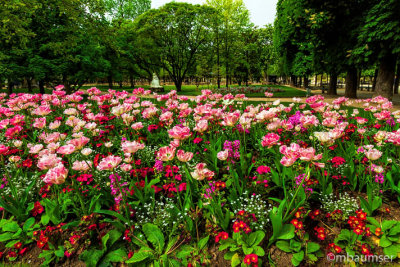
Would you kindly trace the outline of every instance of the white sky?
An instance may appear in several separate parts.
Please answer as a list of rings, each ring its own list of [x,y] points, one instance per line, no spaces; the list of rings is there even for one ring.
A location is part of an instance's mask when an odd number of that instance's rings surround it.
[[[251,20],[255,25],[259,26],[263,26],[269,23],[273,23],[275,18],[277,0],[243,0],[246,6],[250,13]],[[157,8],[167,3],[172,1],[170,0],[152,0],[152,8]],[[206,0],[174,0],[177,2],[185,2],[195,4],[202,4],[206,2]]]

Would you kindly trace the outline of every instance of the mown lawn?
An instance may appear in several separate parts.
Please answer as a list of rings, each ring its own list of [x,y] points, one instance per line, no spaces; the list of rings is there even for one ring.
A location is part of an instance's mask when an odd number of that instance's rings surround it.
[[[274,98],[291,97],[306,97],[306,92],[291,87],[279,85],[255,85],[250,87],[259,89],[261,87],[265,89],[270,88],[274,90],[278,89],[283,90],[280,92],[274,92]],[[211,87],[206,85],[202,85],[197,88],[196,85],[182,85],[182,91],[178,92],[178,95],[183,95],[194,96],[201,95],[201,90],[208,89],[215,90]],[[248,97],[265,97],[263,89],[262,92],[250,92],[244,94]],[[176,89],[175,85],[164,85],[165,93],[167,93]],[[128,86],[123,86],[122,88],[118,87],[114,87],[113,89],[118,91],[125,90],[131,93],[132,88]],[[15,93],[28,93],[27,88],[17,88],[12,91]],[[109,88],[108,85],[97,85],[96,87],[101,90],[106,92]],[[141,87],[145,89],[149,89],[149,85],[138,85],[134,87],[137,88]],[[51,95],[52,89],[46,87],[45,92]],[[88,89],[94,86],[82,86],[81,90],[82,89]],[[232,88],[236,89],[240,86],[236,85],[232,85]],[[38,93],[38,89],[34,89],[32,93]],[[232,94],[236,94],[236,92],[232,92]],[[2,90],[5,92],[7,90]]]

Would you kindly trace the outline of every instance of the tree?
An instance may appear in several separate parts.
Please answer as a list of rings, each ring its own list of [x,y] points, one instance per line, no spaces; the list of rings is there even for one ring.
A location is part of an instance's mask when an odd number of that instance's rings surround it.
[[[240,59],[233,56],[238,54],[243,50],[242,39],[241,40],[242,34],[252,27],[249,17],[249,13],[242,0],[207,0],[206,4],[216,9],[219,19],[215,21],[217,24],[214,28],[214,40],[216,48],[215,50],[217,59],[218,69],[219,72],[219,64],[220,58],[223,58],[223,62],[225,67],[226,85],[227,88],[235,67],[238,63],[234,61]],[[219,74],[218,76],[218,85],[219,83]],[[244,66],[239,63],[240,67]]]
[[[209,42],[210,36],[212,17],[215,13],[214,9],[206,6],[194,5],[183,3],[178,3],[172,2],[158,9],[154,9],[150,10],[138,17],[135,23],[135,29],[138,33],[138,38],[141,39],[142,49],[147,51],[147,53],[155,53],[159,59],[151,64],[161,67],[167,71],[173,80],[178,91],[181,91],[182,83],[188,71],[195,62],[195,58],[201,48]]]
[[[13,80],[19,80],[24,71],[23,64],[25,51],[28,43],[31,37],[35,36],[35,34],[29,27],[33,14],[40,6],[37,1],[0,0],[0,61],[0,84],[3,79],[8,79],[8,89],[10,94],[12,92]]]
[[[359,43],[353,54],[362,60],[370,62],[371,64],[378,63],[379,67],[376,83],[375,95],[381,95],[390,99],[392,98],[393,94],[394,81],[396,64],[396,59],[400,54],[400,2],[396,0],[370,0],[370,7],[367,13],[358,37]]]

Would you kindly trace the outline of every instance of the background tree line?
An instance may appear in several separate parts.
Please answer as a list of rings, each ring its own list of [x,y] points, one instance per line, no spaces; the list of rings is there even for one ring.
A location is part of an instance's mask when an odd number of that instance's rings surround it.
[[[307,77],[313,74],[327,73],[331,76],[328,93],[335,96],[337,92],[337,76],[345,76],[346,83],[345,96],[356,98],[358,84],[362,75],[373,76],[375,93],[389,98],[398,93],[400,70],[400,0],[358,0],[354,1],[328,0],[278,0],[274,40],[275,46],[279,55],[282,74],[286,75],[291,82],[299,84],[303,78],[303,84],[307,87]]]
[[[174,82],[178,91],[182,85],[187,76],[196,81],[213,79],[220,87],[224,79],[226,87],[232,83],[246,84],[251,80],[260,81],[272,72],[276,59],[272,41],[274,28],[270,25],[260,28],[256,27],[250,22],[249,13],[241,0],[209,0],[206,5],[194,5],[183,3],[170,3],[158,9],[150,9],[151,0],[0,0],[0,82],[3,86],[7,80],[8,90],[10,94],[15,84],[24,81],[31,92],[33,81],[38,84],[42,94],[46,85],[52,86],[63,83],[67,90],[76,90],[86,83],[100,81],[107,81],[111,89],[115,83],[130,81],[130,86],[134,88],[136,79],[151,79],[153,72]]]
[[[219,87],[236,83],[241,85],[254,81],[267,81],[269,73],[277,75],[294,85],[308,87],[309,78],[315,75],[329,74],[330,78],[328,94],[336,95],[338,77],[346,79],[346,96],[355,98],[361,76],[373,77],[375,93],[389,97],[398,92],[400,66],[400,0],[358,0],[354,1],[306,0],[278,0],[275,24],[257,28],[250,22],[249,13],[242,0],[208,0],[203,6],[172,2],[157,9],[150,9],[152,0],[0,0],[0,88],[7,81],[8,90],[10,94],[15,84],[25,82],[30,92],[35,82],[42,94],[46,85],[50,87],[62,83],[69,90],[76,90],[86,83],[107,82],[110,88],[128,82],[132,88],[138,80],[150,80],[154,71],[159,77],[173,82],[179,91],[186,79],[198,84],[202,82],[213,82]]]

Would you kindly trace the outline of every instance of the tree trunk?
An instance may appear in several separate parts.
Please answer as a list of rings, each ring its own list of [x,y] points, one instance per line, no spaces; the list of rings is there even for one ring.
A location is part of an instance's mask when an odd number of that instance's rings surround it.
[[[8,94],[11,95],[13,92],[13,86],[14,86],[13,82],[10,81],[10,78],[8,81],[8,88],[7,86],[8,90]]]
[[[183,80],[181,79],[174,79],[174,81],[176,88],[177,92],[181,92],[182,88],[182,84]]]
[[[300,77],[302,76],[298,77],[298,82],[297,87],[301,87],[302,85],[302,77]]]
[[[361,90],[362,92],[362,88],[360,87],[361,83],[361,70],[359,70],[357,74],[357,90]]]
[[[296,76],[292,75],[290,77],[290,85],[294,87],[295,85],[295,77]]]
[[[381,59],[379,67],[377,79],[376,84],[376,89],[374,95],[375,96],[381,95],[382,96],[387,98],[391,100],[393,96],[393,89],[395,73],[396,61],[395,57],[392,54]]]
[[[399,93],[400,77],[400,61],[397,65],[396,79],[394,85],[394,94],[398,94]]]
[[[337,95],[337,81],[338,75],[335,73],[331,73],[331,78],[329,82],[329,85],[327,93],[329,95]]]
[[[134,89],[135,85],[133,75],[130,75],[129,79],[130,77],[130,85],[131,89]]]
[[[123,82],[121,81],[120,80],[119,85],[120,89],[124,88],[123,87]]]
[[[40,80],[39,83],[39,90],[40,94],[45,94],[44,83],[44,81]]]
[[[375,69],[375,70],[372,86],[372,91],[374,92],[376,87],[376,83],[378,74],[378,68]]]
[[[113,80],[111,75],[110,74],[107,78],[109,86],[109,89],[112,89],[113,87]]]
[[[347,73],[346,80],[345,97],[352,98],[357,98],[357,69],[354,67],[353,67],[349,69]]]
[[[315,88],[317,85],[317,81],[318,75],[315,75],[315,79],[314,84]]]
[[[27,80],[28,92],[31,93],[32,93],[32,80],[28,78],[25,80]]]
[[[309,83],[308,78],[307,76],[304,76],[304,88],[308,88],[309,87]]]
[[[323,74],[322,72],[320,79],[320,85],[322,88],[323,84]]]

